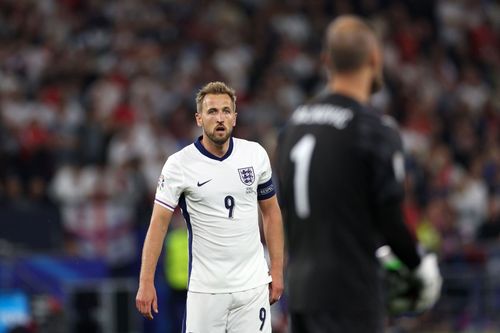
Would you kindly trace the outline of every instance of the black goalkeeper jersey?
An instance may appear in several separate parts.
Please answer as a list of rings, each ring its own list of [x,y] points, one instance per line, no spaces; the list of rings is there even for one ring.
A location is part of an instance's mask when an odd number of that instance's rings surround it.
[[[413,238],[404,223],[401,211],[403,192],[404,164],[400,137],[394,122],[369,110],[351,98],[336,93],[319,97],[295,111],[280,136],[278,151],[279,196],[283,212],[289,257],[287,268],[287,278],[290,310],[300,312],[331,311],[340,315],[359,316],[360,320],[372,316],[379,317],[383,310],[379,265],[374,253],[381,241],[390,245],[397,256],[410,268],[415,268],[420,261]]]

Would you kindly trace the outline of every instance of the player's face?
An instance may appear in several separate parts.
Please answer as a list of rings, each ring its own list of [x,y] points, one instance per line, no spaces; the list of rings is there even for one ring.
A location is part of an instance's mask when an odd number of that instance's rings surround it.
[[[204,135],[208,137],[213,142],[220,145],[224,144],[229,138],[236,123],[237,112],[235,112],[233,103],[229,95],[225,94],[209,94],[204,97],[201,107],[201,113],[196,113],[196,119],[198,127],[202,127]]]

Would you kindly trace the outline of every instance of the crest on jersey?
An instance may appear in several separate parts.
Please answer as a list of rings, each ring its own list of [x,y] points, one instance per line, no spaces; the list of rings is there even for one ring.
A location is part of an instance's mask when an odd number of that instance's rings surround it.
[[[249,186],[253,184],[255,180],[255,176],[253,167],[247,167],[245,168],[239,168],[238,170],[240,178],[240,179],[245,185]]]

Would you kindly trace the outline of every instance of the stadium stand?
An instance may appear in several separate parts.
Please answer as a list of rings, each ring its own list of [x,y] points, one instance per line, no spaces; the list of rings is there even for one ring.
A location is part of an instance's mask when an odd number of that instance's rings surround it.
[[[374,97],[374,107],[394,117],[400,126],[407,155],[407,193],[405,205],[406,220],[426,247],[438,252],[445,281],[442,299],[434,311],[418,319],[395,319],[390,323],[397,329],[410,332],[459,332],[464,331],[491,332],[500,330],[500,286],[497,280],[500,264],[500,6],[497,1],[449,0],[361,0],[311,1],[241,0],[231,1],[213,0],[0,0],[0,241],[0,293],[18,286],[12,263],[42,254],[52,257],[70,257],[104,261],[108,278],[137,278],[140,242],[144,237],[159,173],[165,157],[193,141],[199,133],[192,120],[195,111],[194,94],[206,81],[223,80],[237,89],[239,118],[235,136],[259,141],[272,157],[278,132],[295,107],[320,90],[325,79],[319,57],[323,29],[334,15],[353,12],[368,19],[384,42],[386,87]],[[275,332],[286,332],[286,315],[277,313]],[[66,314],[51,303],[45,307],[67,318]],[[146,331],[167,331],[169,326],[164,323]],[[34,325],[44,316],[32,314]]]

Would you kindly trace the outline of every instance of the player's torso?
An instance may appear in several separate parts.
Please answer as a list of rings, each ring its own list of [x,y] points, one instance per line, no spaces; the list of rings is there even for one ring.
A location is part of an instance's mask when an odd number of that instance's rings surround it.
[[[190,146],[182,157],[181,164],[183,170],[185,187],[179,203],[190,229],[192,261],[189,290],[201,292],[229,292],[245,290],[268,282],[267,269],[260,240],[258,216],[257,188],[262,172],[262,166],[258,163],[259,153],[252,148],[256,146],[234,139],[234,146],[230,155],[221,160],[206,155],[195,146]]]
[[[363,183],[363,167],[360,163],[359,154],[357,147],[357,123],[359,119],[359,111],[349,105],[335,104],[327,100],[315,104],[307,105],[295,111],[280,143],[279,170],[281,174],[280,192],[285,196],[289,207],[293,207],[291,215],[301,220],[311,219],[315,220],[330,219],[341,209],[346,206],[346,200],[349,196],[349,192]]]
[[[228,222],[239,223],[255,222],[257,211],[257,188],[258,182],[257,178],[261,172],[255,162],[255,157],[252,151],[245,151],[236,143],[231,155],[222,161],[213,159],[204,155],[193,147],[183,162],[185,188],[183,193],[186,200],[187,208],[193,219],[200,219],[196,223],[222,224],[226,227]]]
[[[279,150],[280,192],[284,197],[286,216],[285,223],[291,260],[288,264],[293,307],[302,307],[325,306],[332,303],[332,294],[336,295],[334,299],[343,300],[351,298],[354,289],[361,295],[370,295],[376,288],[373,277],[374,260],[369,257],[373,247],[371,210],[370,202],[372,185],[368,155],[364,145],[372,139],[369,133],[363,133],[364,124],[371,119],[361,107],[341,98],[332,97],[306,106],[302,112],[295,113],[289,126],[283,135]],[[319,286],[304,292],[306,285]]]

